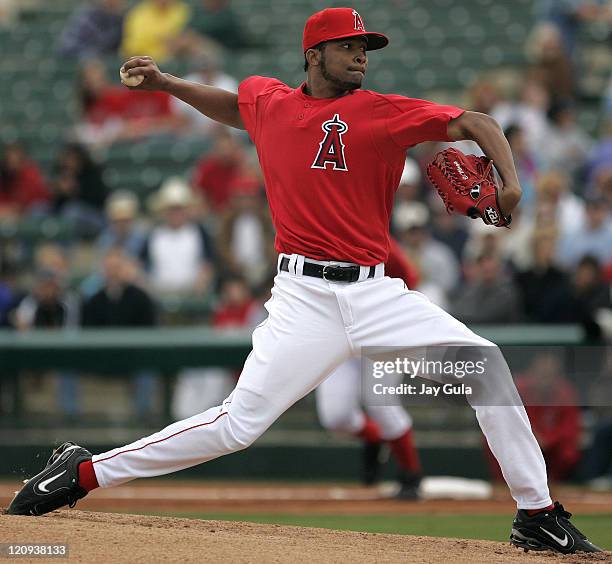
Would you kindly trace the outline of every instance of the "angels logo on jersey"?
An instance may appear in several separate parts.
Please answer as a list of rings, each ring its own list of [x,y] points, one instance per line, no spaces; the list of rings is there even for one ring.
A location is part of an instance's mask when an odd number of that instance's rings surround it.
[[[345,146],[342,141],[342,136],[348,129],[348,124],[340,119],[339,114],[335,114],[332,119],[324,122],[321,127],[325,133],[325,137],[319,144],[319,150],[311,168],[325,169],[328,163],[332,164],[334,170],[348,171],[345,160],[344,149]]]

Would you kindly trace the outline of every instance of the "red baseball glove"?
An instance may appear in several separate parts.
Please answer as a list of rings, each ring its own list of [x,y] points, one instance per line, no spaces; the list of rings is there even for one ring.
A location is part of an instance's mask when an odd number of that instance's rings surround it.
[[[474,218],[481,217],[485,224],[501,227],[510,225],[511,216],[505,216],[500,208],[498,194],[499,189],[493,169],[493,162],[486,157],[478,157],[474,155],[466,155],[456,149],[450,148],[437,154],[427,168],[427,176],[440,195],[449,213],[457,213]]]

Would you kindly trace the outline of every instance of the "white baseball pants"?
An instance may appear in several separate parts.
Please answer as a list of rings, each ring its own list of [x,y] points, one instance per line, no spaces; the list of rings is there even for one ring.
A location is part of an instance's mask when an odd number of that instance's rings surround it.
[[[222,404],[190,418],[172,424],[161,431],[130,444],[93,456],[93,466],[100,487],[111,487],[133,479],[168,474],[248,447],[289,407],[315,388],[344,361],[359,355],[362,347],[457,345],[491,346],[489,342],[476,335],[421,294],[407,289],[401,280],[384,277],[383,265],[377,266],[375,278],[367,279],[368,268],[362,267],[360,281],[353,283],[336,283],[302,275],[304,256],[290,255],[289,272],[281,272],[276,276],[271,299],[265,304],[270,316],[253,332],[253,349],[246,361],[236,388]],[[538,509],[551,505],[544,460],[529,423],[524,407],[520,406],[474,406],[477,419],[519,508]],[[503,378],[512,378],[502,356],[504,374]]]
[[[386,441],[397,439],[412,427],[412,418],[401,405],[380,406],[376,405],[367,405],[362,408],[363,400],[362,396],[361,363],[358,358],[351,358],[342,364],[316,388],[316,405],[319,421],[327,430],[355,434],[362,430],[366,419],[366,414],[379,425],[381,433],[381,438]]]

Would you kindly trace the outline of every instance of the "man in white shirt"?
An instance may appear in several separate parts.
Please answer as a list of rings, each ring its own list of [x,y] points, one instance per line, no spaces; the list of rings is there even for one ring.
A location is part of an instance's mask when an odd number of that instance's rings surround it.
[[[159,292],[169,294],[204,294],[209,287],[213,276],[213,251],[211,238],[202,226],[191,219],[189,209],[192,203],[192,194],[186,183],[179,178],[170,178],[160,189],[154,201],[154,206],[163,218],[162,223],[152,229],[143,250],[142,258],[153,288]]]

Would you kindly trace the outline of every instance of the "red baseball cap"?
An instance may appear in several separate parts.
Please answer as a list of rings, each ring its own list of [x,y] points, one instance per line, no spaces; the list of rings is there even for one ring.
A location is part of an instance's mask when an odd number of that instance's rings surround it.
[[[309,17],[305,25],[303,35],[303,53],[322,42],[336,39],[363,36],[367,39],[367,50],[375,50],[385,47],[389,42],[388,38],[383,34],[372,32],[367,32],[363,20],[357,11],[352,8],[329,8],[318,12]]]

